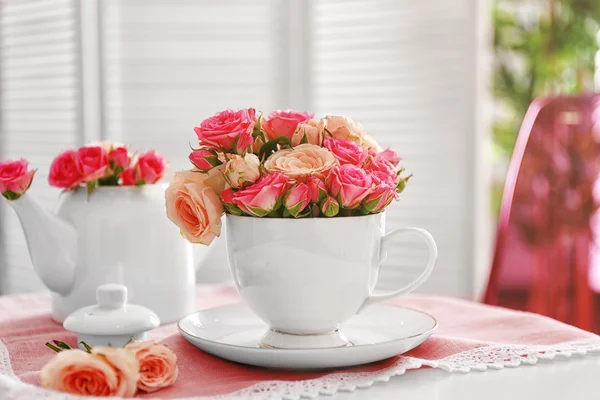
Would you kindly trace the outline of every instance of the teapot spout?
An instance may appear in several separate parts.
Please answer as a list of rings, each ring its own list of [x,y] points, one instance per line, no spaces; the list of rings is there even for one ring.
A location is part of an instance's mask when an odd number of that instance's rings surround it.
[[[74,283],[77,252],[77,234],[75,228],[68,222],[62,219],[43,206],[26,192],[19,198],[8,202],[16,212],[23,228],[25,235],[29,252],[35,271],[47,288],[62,295],[68,295]]]

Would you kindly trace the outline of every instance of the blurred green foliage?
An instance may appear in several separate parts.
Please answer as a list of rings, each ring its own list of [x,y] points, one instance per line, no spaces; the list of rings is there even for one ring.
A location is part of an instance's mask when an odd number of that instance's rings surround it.
[[[521,122],[529,105],[534,98],[545,95],[561,93],[572,94],[593,90],[596,54],[599,50],[600,10],[600,0],[575,0],[519,1],[495,0],[493,10],[494,48],[494,65],[493,90],[496,103],[496,112],[493,130],[494,153],[498,158],[506,160],[510,158]],[[498,212],[502,188],[494,188],[492,198],[494,211]]]

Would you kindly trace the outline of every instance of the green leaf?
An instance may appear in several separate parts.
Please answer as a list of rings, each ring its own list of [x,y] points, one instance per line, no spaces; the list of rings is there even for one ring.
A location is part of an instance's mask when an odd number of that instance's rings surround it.
[[[145,185],[145,180],[141,179],[139,180],[137,180],[135,184],[136,187],[140,187],[144,185]]]
[[[126,346],[134,341],[134,337],[132,336],[130,336],[129,340],[125,343],[123,347],[127,347]],[[85,344],[83,345],[87,347],[87,345]]]
[[[48,342],[45,345],[54,351],[58,353],[62,351],[64,350],[62,349],[61,349],[55,346]]]
[[[54,344],[59,347],[66,350],[71,350],[72,348],[67,344],[61,341],[53,340]]]
[[[253,207],[249,207],[247,208],[253,212],[255,216],[262,217],[263,217],[269,214],[272,211],[265,210],[258,208]]]
[[[98,180],[94,180],[86,183],[87,192],[88,200],[89,198],[89,197],[98,185]]]
[[[406,177],[402,178],[401,178],[396,187],[397,188],[396,190],[399,194],[403,192],[409,180],[413,175],[414,174],[411,174]]]
[[[85,341],[80,341],[80,344],[83,345],[87,352],[87,353],[91,353],[92,349]]]
[[[268,158],[268,156],[277,151],[277,146],[282,143],[286,145],[291,147],[291,143],[289,139],[283,135],[279,137],[271,140],[265,143],[261,148],[259,155],[259,159],[263,160],[264,159]]]
[[[11,200],[16,200],[21,197],[21,195],[16,193],[9,190],[7,190],[2,194],[6,199]]]
[[[228,213],[239,216],[243,214],[242,210],[240,208],[233,204],[229,203],[222,203]]]

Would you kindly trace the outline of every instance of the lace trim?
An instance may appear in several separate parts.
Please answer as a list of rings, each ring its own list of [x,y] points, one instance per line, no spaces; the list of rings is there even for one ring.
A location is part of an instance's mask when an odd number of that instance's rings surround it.
[[[314,398],[320,395],[332,395],[339,391],[353,391],[357,388],[368,388],[376,382],[387,382],[391,377],[404,374],[408,370],[427,366],[451,372],[459,372],[484,371],[488,369],[501,369],[505,367],[517,367],[523,364],[532,365],[543,359],[550,360],[559,357],[583,356],[590,352],[600,352],[600,340],[594,340],[570,342],[545,346],[522,346],[518,345],[500,346],[486,346],[456,354],[442,359],[432,361],[410,357],[402,357],[390,367],[377,371],[366,373],[335,373],[314,380],[298,381],[266,381],[234,393],[213,397],[186,397],[181,400],[196,400],[225,399],[229,400],[246,399],[256,400],[271,399],[297,400],[302,397]],[[4,345],[0,342],[0,398],[8,400],[19,399],[86,400],[90,398],[54,392],[22,382],[15,377],[8,361],[8,354]]]

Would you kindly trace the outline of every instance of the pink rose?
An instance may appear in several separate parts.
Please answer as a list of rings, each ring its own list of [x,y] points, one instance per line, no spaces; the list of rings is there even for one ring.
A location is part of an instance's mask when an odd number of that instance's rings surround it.
[[[121,183],[122,186],[134,186],[136,185],[136,181],[134,175],[134,171],[132,168],[128,168],[123,171],[120,175]]]
[[[299,124],[309,120],[315,116],[306,112],[300,112],[292,110],[281,111],[283,110],[278,110],[271,113],[262,123],[262,128],[265,132],[268,140],[274,139],[283,136],[291,140],[293,135]]]
[[[372,176],[364,170],[356,166],[350,164],[346,164],[339,167],[334,167],[330,172],[327,178],[326,183],[329,189],[329,193],[334,196],[342,207],[348,209],[353,209],[359,206],[363,199],[370,194],[372,186]]]
[[[234,202],[234,193],[232,189],[228,188],[220,193],[220,197],[223,205],[226,211],[231,214],[236,215],[242,215],[242,211]]]
[[[327,217],[332,217],[336,216],[339,212],[339,204],[335,198],[328,196],[321,202],[320,207],[320,211]]]
[[[136,182],[142,181],[145,184],[153,184],[159,181],[165,175],[167,168],[167,161],[162,155],[157,152],[152,150],[141,154],[138,158],[136,168],[134,169]]]
[[[390,162],[385,159],[369,156],[364,164],[364,168],[368,171],[372,173],[377,173],[382,180],[390,179],[391,181],[396,182],[398,181],[398,176],[395,169],[394,165]]]
[[[129,152],[126,147],[118,147],[110,150],[108,154],[108,159],[110,168],[114,171],[118,168],[125,169],[129,167],[130,159]]]
[[[309,196],[311,201],[316,203],[322,200],[327,194],[327,189],[324,181],[320,178],[316,176],[311,176],[306,180],[309,190]]]
[[[256,182],[261,177],[260,168],[260,161],[256,155],[248,152],[244,157],[237,155],[232,155],[227,162],[225,167],[224,174],[227,182],[232,188],[239,189],[248,186]]]
[[[287,186],[287,178],[282,174],[278,172],[262,176],[255,184],[234,193],[233,203],[244,212],[250,215],[258,217],[263,217],[277,209],[281,202],[281,198]]]
[[[196,168],[203,171],[207,171],[216,166],[221,164],[216,153],[205,148],[201,148],[192,151],[189,156],[189,159]]]
[[[291,142],[292,146],[296,146],[302,143],[302,142],[316,145],[321,146],[323,141],[324,133],[324,121],[322,120],[318,121],[313,119],[308,120],[308,121],[298,124],[296,129],[293,134],[291,138]]]
[[[125,349],[134,352],[140,366],[140,376],[137,385],[138,389],[149,393],[170,386],[176,381],[178,374],[178,368],[176,364],[177,358],[176,354],[166,346],[157,343],[151,340],[140,342],[133,342],[124,347]]]
[[[396,185],[390,177],[386,175],[381,176],[378,172],[371,174],[373,180],[373,184],[371,192],[365,199],[363,203],[363,208],[370,213],[378,213],[384,210],[392,201],[398,197],[396,190]]]
[[[327,116],[323,118],[325,128],[326,136],[328,135],[332,137],[351,141],[362,145],[364,140],[364,129],[361,124],[345,116]]]
[[[139,364],[133,352],[120,348],[94,348],[91,354],[78,350],[67,350],[56,354],[42,369],[40,373],[41,383],[45,388],[77,395],[92,396],[106,396],[133,397],[137,389],[137,384],[139,376]]]
[[[253,143],[252,133],[257,120],[255,108],[249,108],[236,111],[231,110],[227,110],[220,112],[209,118],[204,120],[200,125],[194,128],[201,145],[209,147],[214,147],[226,152],[233,151],[238,153],[242,153],[248,149]]]
[[[175,173],[171,182],[165,193],[167,216],[173,223],[179,227],[183,236],[190,242],[208,245],[221,233],[221,217],[224,211],[219,195],[224,190],[225,182],[223,175],[223,166],[218,166],[206,173],[199,171],[184,171]]]
[[[80,170],[83,176],[82,181],[85,182],[91,182],[106,176],[109,165],[107,152],[100,146],[84,146],[77,151],[77,161]]]
[[[83,180],[83,174],[79,166],[77,152],[74,150],[66,150],[54,159],[51,163],[48,181],[51,186],[67,189],[72,189],[78,186]]]
[[[362,166],[368,154],[364,148],[353,142],[343,139],[329,138],[329,137],[324,140],[324,147],[330,150],[338,160],[341,165],[346,164],[350,164],[358,166]]]
[[[290,215],[294,217],[298,217],[301,213],[307,207],[311,200],[309,187],[307,184],[300,182],[290,188],[284,197],[283,201],[283,205]]]
[[[270,172],[280,172],[286,176],[295,179],[306,178],[310,176],[317,176],[324,177],[330,169],[339,164],[334,155],[328,149],[311,144],[303,144],[295,147],[280,150],[271,155],[264,163],[264,168]]]
[[[8,199],[14,200],[20,197],[30,186],[36,170],[28,170],[28,162],[22,158],[21,160],[15,161],[0,162],[0,194],[1,194]]]
[[[394,167],[398,165],[401,159],[398,155],[397,152],[390,148],[388,148],[378,153],[375,157],[375,159],[379,160],[383,160],[387,161],[393,165]]]

